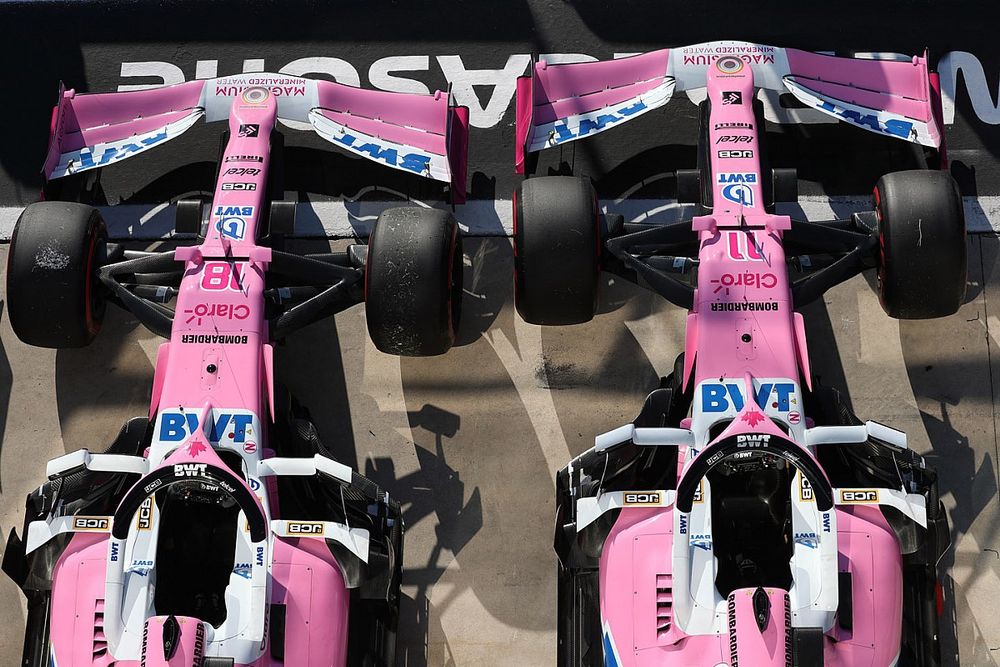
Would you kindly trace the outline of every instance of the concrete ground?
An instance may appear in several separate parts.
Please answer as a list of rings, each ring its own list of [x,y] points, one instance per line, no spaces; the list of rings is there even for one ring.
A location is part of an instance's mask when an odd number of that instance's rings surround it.
[[[440,359],[400,359],[378,353],[367,338],[362,306],[296,333],[277,351],[277,375],[311,410],[322,436],[346,463],[359,467],[402,500],[407,528],[400,661],[403,666],[548,665],[555,660],[555,561],[551,550],[554,472],[592,443],[595,435],[631,420],[658,376],[667,373],[682,345],[683,313],[634,285],[609,280],[602,294],[601,314],[584,326],[544,329],[524,324],[515,316],[510,289],[511,247],[504,239],[467,239],[465,312],[460,345]],[[996,665],[1000,647],[1000,542],[998,538],[997,395],[1000,379],[991,362],[1000,342],[1000,242],[995,236],[971,236],[968,301],[956,316],[937,321],[897,322],[885,316],[864,276],[840,286],[806,309],[812,363],[825,383],[845,388],[856,413],[907,430],[912,447],[926,454],[941,474],[941,493],[950,512],[954,550],[945,557],[947,611],[942,633],[946,664]],[[113,312],[98,340],[88,349],[57,352],[26,347],[14,338],[5,317],[0,326],[0,529],[21,528],[24,495],[43,479],[45,461],[68,450],[106,447],[127,417],[146,413],[157,339],[120,312]],[[23,612],[17,588],[5,578],[0,579],[0,665],[17,665],[22,638]]]

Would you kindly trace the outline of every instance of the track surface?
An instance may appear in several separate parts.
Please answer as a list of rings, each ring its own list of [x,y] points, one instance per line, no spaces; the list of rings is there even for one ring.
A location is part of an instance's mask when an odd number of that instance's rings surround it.
[[[442,358],[400,359],[378,353],[368,340],[361,306],[295,334],[277,352],[277,375],[311,410],[323,438],[346,464],[358,467],[403,501],[407,531],[400,665],[552,665],[555,652],[555,562],[551,549],[553,472],[592,443],[594,436],[632,419],[658,375],[667,373],[682,346],[684,314],[649,293],[621,281],[608,282],[602,291],[601,312],[589,325],[543,330],[516,319],[510,289],[511,249],[508,240],[469,239],[461,345]],[[896,322],[884,316],[864,276],[845,283],[805,310],[812,364],[825,383],[845,388],[857,414],[907,430],[912,448],[927,453],[941,474],[941,493],[950,512],[954,550],[945,557],[947,607],[942,636],[948,664],[995,665],[1000,645],[1000,619],[995,611],[1000,594],[1000,551],[998,490],[997,395],[1000,385],[1000,239],[991,235],[969,236],[969,300],[957,315],[940,321]],[[4,316],[0,327],[0,529],[20,528],[24,495],[43,479],[46,460],[81,447],[103,450],[127,417],[146,413],[157,338],[115,310],[95,344],[85,350],[59,352],[30,348],[15,339]],[[0,579],[0,617],[7,619],[0,637],[0,665],[18,664],[24,611],[14,584]]]

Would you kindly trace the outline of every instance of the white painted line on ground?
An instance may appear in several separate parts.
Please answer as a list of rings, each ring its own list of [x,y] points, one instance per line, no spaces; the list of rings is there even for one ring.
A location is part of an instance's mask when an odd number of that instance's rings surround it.
[[[374,201],[329,201],[300,203],[297,209],[296,236],[304,238],[366,238],[381,211],[409,203],[401,199]],[[155,240],[171,237],[174,226],[174,206],[154,205],[125,205],[102,207],[111,237],[117,239]],[[512,209],[510,200],[478,200],[454,207],[455,216],[466,233],[472,236],[510,236],[512,232]],[[818,221],[847,217],[853,212],[870,208],[870,198],[866,196],[843,196],[831,197],[803,196],[796,205],[779,205],[777,212],[801,219]],[[619,201],[602,199],[602,207],[606,212],[622,214],[628,222],[672,222],[692,213],[693,205],[682,205],[671,199],[638,199]],[[1000,233],[1000,195],[964,198],[968,233]],[[9,240],[15,223],[22,209],[17,207],[0,207],[0,242]],[[451,208],[446,203],[410,201],[411,205]]]

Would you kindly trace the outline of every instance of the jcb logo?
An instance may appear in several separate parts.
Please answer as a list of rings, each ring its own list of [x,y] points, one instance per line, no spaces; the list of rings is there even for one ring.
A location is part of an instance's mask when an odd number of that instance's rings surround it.
[[[109,528],[109,519],[106,517],[84,516],[75,516],[73,524],[74,530],[81,531],[107,531]]]
[[[841,501],[845,503],[878,503],[879,495],[877,490],[843,490],[841,493]]]
[[[152,510],[152,496],[144,500],[140,506],[137,516],[137,530],[149,530],[151,526]]]
[[[289,534],[316,535],[322,535],[324,532],[324,527],[322,523],[318,522],[288,522],[287,526]]]
[[[800,498],[802,502],[814,501],[814,494],[810,482],[804,476],[800,476]]]

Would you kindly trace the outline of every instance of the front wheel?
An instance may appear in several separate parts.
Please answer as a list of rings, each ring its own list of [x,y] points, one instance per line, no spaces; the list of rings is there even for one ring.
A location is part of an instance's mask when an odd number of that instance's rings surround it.
[[[377,348],[386,353],[407,356],[430,356],[444,354],[454,343],[460,318],[463,271],[462,239],[457,224],[451,214],[443,210],[411,207],[387,209],[379,217],[370,236],[366,264],[365,289],[366,316],[369,333]]]
[[[596,196],[589,180],[564,176],[551,176],[530,179],[523,182],[514,194],[515,304],[517,311],[526,322],[543,325],[570,325],[590,321],[596,312],[600,263],[600,220]]]
[[[874,191],[875,207],[878,217],[879,250],[878,255],[878,286],[880,301],[886,313],[897,319],[926,319],[946,316],[955,313],[963,302],[966,288],[967,251],[963,203],[956,184],[949,174],[939,171],[914,170],[887,174],[880,179]]]
[[[7,308],[12,328],[19,339],[30,345],[51,348],[75,348],[88,346],[100,329],[105,309],[105,296],[98,282],[97,271],[107,238],[105,224],[98,210],[88,205],[71,202],[45,201],[29,205],[21,215],[14,229],[8,256],[7,273]]]

